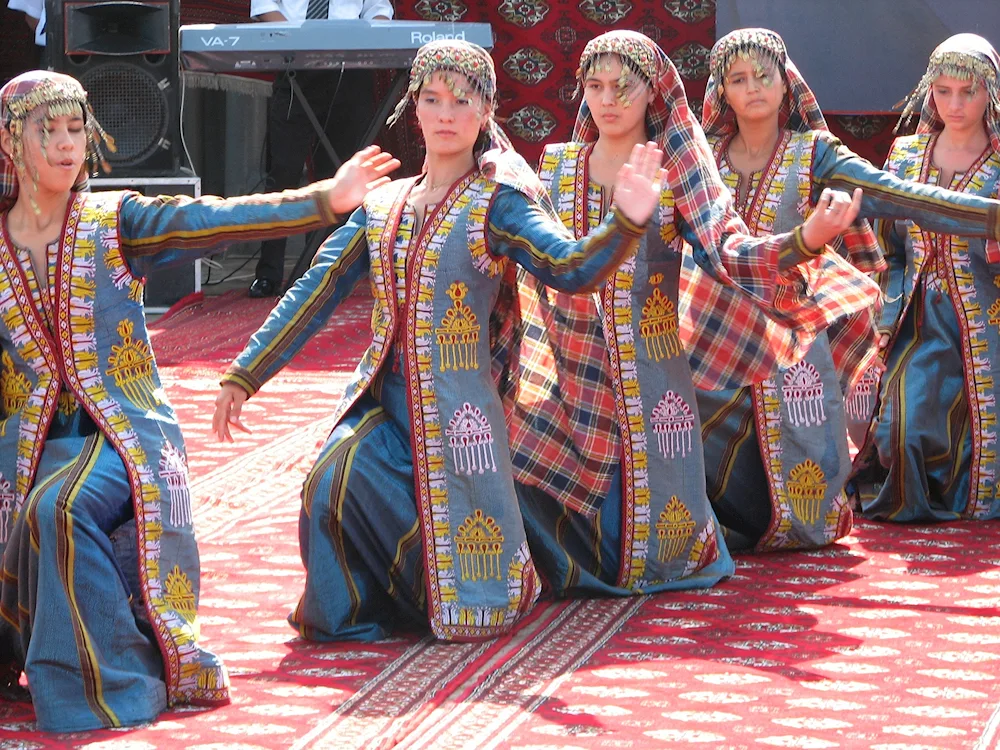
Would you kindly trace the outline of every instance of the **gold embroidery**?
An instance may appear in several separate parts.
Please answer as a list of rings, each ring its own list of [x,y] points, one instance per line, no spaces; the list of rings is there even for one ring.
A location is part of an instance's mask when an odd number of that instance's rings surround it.
[[[124,320],[118,324],[117,331],[122,338],[121,345],[112,345],[109,363],[108,375],[113,376],[115,383],[133,403],[141,408],[152,410],[163,402],[156,395],[152,376],[154,358],[146,341],[132,339],[134,328],[132,321]]]
[[[480,581],[490,578],[501,580],[500,561],[504,539],[501,529],[492,517],[484,515],[481,509],[477,509],[473,515],[467,517],[456,533],[455,538],[460,564],[460,573],[462,580]]]
[[[666,298],[658,287],[665,277],[662,273],[654,273],[648,281],[654,287],[652,293],[647,299],[642,309],[642,315],[640,319],[640,334],[646,345],[647,356],[657,362],[677,356],[681,349],[678,334],[678,324],[674,304]]]
[[[0,402],[5,416],[10,416],[22,410],[32,391],[30,380],[24,374],[17,371],[12,358],[8,352],[2,351],[0,355]]]
[[[166,593],[164,600],[167,605],[176,611],[189,623],[193,623],[196,616],[196,610],[195,597],[191,580],[176,564],[171,572],[167,575],[165,585]]]
[[[454,282],[445,293],[453,300],[453,306],[445,313],[440,326],[435,330],[441,358],[441,371],[456,370],[471,370],[478,369],[478,359],[477,352],[480,329],[476,315],[463,301],[468,292],[468,287],[463,282]]]
[[[987,313],[989,317],[988,320],[989,324],[995,326],[1000,333],[1000,299],[998,299],[988,308]]]
[[[696,524],[687,508],[676,496],[672,496],[660,516],[655,528],[659,542],[657,560],[662,563],[681,554],[692,534]]]
[[[216,690],[222,687],[219,682],[219,671],[213,668],[207,669],[202,667],[197,674],[197,685],[200,690]]]
[[[827,488],[824,473],[820,467],[809,458],[797,465],[790,471],[787,486],[787,490],[794,513],[805,523],[810,525],[816,522],[819,518],[820,507]]]
[[[74,414],[78,407],[78,403],[74,395],[70,391],[63,390],[59,392],[57,409],[59,413],[65,417],[70,417]]]

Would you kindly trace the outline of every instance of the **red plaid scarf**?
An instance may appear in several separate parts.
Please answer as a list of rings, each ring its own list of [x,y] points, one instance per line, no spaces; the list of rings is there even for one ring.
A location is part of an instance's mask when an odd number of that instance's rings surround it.
[[[749,28],[734,31],[719,39],[710,53],[710,73],[702,113],[703,126],[708,137],[728,141],[738,130],[735,114],[723,95],[722,88],[726,72],[737,57],[743,56],[776,66],[788,88],[779,115],[779,128],[803,132],[829,129],[814,94],[788,55],[783,39],[776,33],[767,29]],[[848,394],[877,356],[877,308],[871,307],[857,311],[832,323],[827,331],[833,360],[844,393]],[[874,231],[867,220],[859,219],[843,233],[832,249],[848,259],[855,268],[866,274],[878,274],[888,267]],[[790,272],[789,278],[798,278],[804,267],[800,266]],[[822,261],[816,260],[807,265],[818,271]]]
[[[598,36],[584,48],[579,75],[600,55],[613,54],[651,83],[654,94],[646,113],[648,132],[665,151],[667,182],[674,194],[676,212],[689,224],[702,245],[715,279],[700,269],[686,252],[678,310],[681,337],[688,351],[693,382],[700,388],[728,388],[768,377],[779,366],[789,366],[803,357],[816,336],[846,312],[869,306],[878,289],[837,256],[825,253],[817,269],[808,271],[808,283],[780,285],[774,297],[754,299],[737,289],[732,274],[737,274],[740,287],[765,290],[773,287],[773,270],[748,258],[741,258],[732,250],[746,242],[749,232],[735,210],[700,125],[691,113],[677,69],[653,41],[637,32],[617,31]],[[519,288],[518,367],[507,399],[511,446],[517,481],[542,488],[570,509],[592,516],[602,503],[619,459],[619,431],[607,365],[606,344],[597,319],[597,303],[549,291],[521,272]],[[585,101],[581,106],[574,131],[575,142],[594,142],[599,134]]]

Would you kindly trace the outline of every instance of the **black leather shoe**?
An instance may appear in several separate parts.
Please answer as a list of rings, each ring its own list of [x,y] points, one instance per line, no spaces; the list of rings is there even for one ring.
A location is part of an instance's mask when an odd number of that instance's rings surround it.
[[[260,298],[278,296],[278,284],[270,279],[262,278],[256,278],[248,289],[248,296],[251,298]]]

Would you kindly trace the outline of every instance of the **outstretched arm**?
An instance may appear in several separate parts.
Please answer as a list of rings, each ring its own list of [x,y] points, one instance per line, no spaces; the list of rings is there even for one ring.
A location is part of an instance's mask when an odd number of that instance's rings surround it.
[[[230,366],[222,379],[224,391],[232,392],[232,385],[242,390],[245,398],[251,396],[293,358],[305,344],[330,318],[338,306],[368,273],[369,259],[366,232],[366,217],[363,209],[358,209],[345,224],[330,236],[320,249],[312,266],[285,294],[260,328]],[[220,412],[217,404],[216,416],[217,432],[220,425],[229,425],[228,415],[219,423]],[[220,439],[228,435],[228,427],[224,434],[220,432]]]
[[[510,187],[501,187],[494,198],[488,215],[491,252],[496,255],[513,259],[549,286],[569,292],[593,291],[637,249],[660,195],[662,153],[655,143],[634,146],[628,162],[620,170],[615,182],[615,206],[609,217],[586,237],[577,242],[552,212]]]
[[[400,163],[375,145],[356,154],[342,165],[334,177],[302,189],[269,194],[259,194],[223,199],[212,196],[195,199],[188,197],[146,197],[127,192],[121,207],[121,237],[123,253],[137,276],[145,276],[151,269],[178,264],[215,252],[231,243],[291,235],[334,224],[360,204],[368,190],[388,181],[387,175]]]
[[[910,219],[926,231],[963,236],[1000,239],[1000,202],[967,193],[960,193],[936,186],[899,178],[891,173],[880,170],[845,147],[833,135],[823,134],[817,139],[813,170],[813,195],[828,187],[850,190],[861,188],[864,193],[860,214],[868,219]]]

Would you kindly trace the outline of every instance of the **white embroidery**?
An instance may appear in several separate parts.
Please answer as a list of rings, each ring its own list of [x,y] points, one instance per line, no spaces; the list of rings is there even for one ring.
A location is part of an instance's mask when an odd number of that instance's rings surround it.
[[[654,432],[657,436],[659,450],[664,457],[674,458],[677,452],[683,459],[692,449],[692,434],[695,422],[693,411],[681,396],[668,390],[654,408],[650,420]]]
[[[184,456],[181,451],[167,441],[161,451],[159,467],[160,477],[167,483],[170,503],[170,520],[172,525],[176,527],[191,525],[192,521],[192,511],[190,493],[188,485],[188,467]]]
[[[448,437],[457,471],[470,475],[474,472],[481,474],[486,470],[497,471],[493,449],[493,440],[492,431],[488,420],[481,410],[466,402],[452,417],[445,432]]]
[[[872,365],[861,377],[846,403],[846,408],[849,416],[856,421],[866,421],[871,418],[874,405],[874,397],[879,385],[880,377],[878,368]]]
[[[827,420],[823,404],[824,388],[819,371],[809,362],[800,362],[787,370],[783,376],[782,396],[787,406],[791,425],[798,426],[820,425]]]

